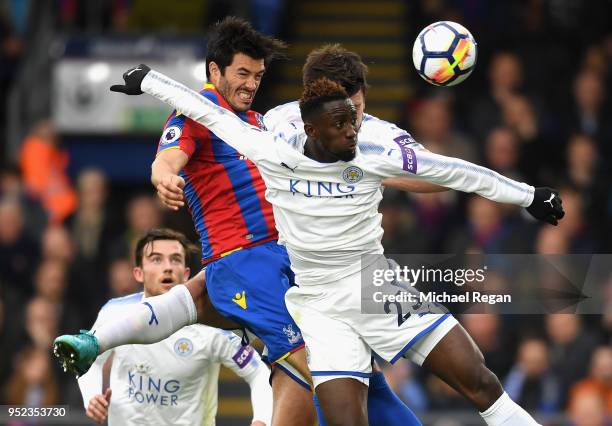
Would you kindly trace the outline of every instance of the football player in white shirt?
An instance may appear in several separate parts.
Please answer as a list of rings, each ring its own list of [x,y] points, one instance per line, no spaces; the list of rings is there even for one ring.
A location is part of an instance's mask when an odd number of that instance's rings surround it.
[[[217,408],[219,371],[221,365],[228,367],[250,385],[253,411],[252,426],[271,425],[272,392],[268,381],[270,372],[253,347],[241,344],[241,340],[233,333],[195,323],[183,328],[160,342],[148,345],[123,345],[106,352],[97,359],[89,371],[78,379],[88,417],[101,424],[108,416],[109,425],[214,425]],[[135,279],[144,284],[144,292],[110,300],[101,309],[94,328],[107,321],[122,317],[139,303],[146,302],[147,298],[165,293],[177,283],[186,281],[189,277],[188,256],[192,246],[183,234],[168,229],[153,229],[137,242],[135,253],[136,265],[133,271]],[[103,376],[110,366],[110,387],[103,389]]]
[[[410,138],[397,139],[389,146],[366,140],[358,147],[355,130],[356,111],[345,90],[336,83],[323,78],[307,85],[299,105],[306,134],[292,136],[287,139],[253,127],[173,80],[140,64],[124,74],[125,86],[113,86],[113,90],[129,94],[148,93],[180,110],[186,115],[208,127],[258,166],[267,186],[266,197],[273,205],[281,243],[286,246],[298,284],[285,295],[288,308],[301,328],[310,353],[309,365],[326,419],[330,424],[366,424],[364,405],[372,349],[389,362],[415,349],[418,338],[453,318],[443,314],[414,315],[398,326],[397,318],[361,314],[359,295],[354,289],[361,284],[361,271],[371,265],[360,262],[365,254],[382,254],[380,216],[376,208],[382,196],[380,188],[383,178],[409,176],[458,190],[476,193],[491,200],[523,206],[535,217],[553,224],[564,216],[558,193],[547,188],[538,188],[506,178],[488,169],[460,160],[417,149]],[[497,379],[484,365],[478,352],[463,330],[453,324],[435,346],[436,364],[443,364],[444,379],[459,390],[466,383],[482,396],[473,398],[488,425],[533,425],[538,424],[504,393]],[[497,391],[497,399],[491,401],[492,389]]]

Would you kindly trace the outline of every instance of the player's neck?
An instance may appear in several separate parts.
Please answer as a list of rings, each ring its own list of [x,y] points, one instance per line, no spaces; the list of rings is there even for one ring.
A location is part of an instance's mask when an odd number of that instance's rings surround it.
[[[333,163],[339,161],[339,158],[324,147],[320,140],[317,140],[309,137],[306,141],[304,147],[304,155],[316,161],[323,163]]]

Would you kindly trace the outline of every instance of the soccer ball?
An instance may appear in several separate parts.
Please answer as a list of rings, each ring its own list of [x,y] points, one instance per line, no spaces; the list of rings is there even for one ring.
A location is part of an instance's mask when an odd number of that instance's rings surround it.
[[[431,84],[442,86],[450,86],[455,85],[463,81],[468,77],[475,67],[477,52],[476,42],[470,32],[462,25],[449,21],[441,21],[432,24],[423,29],[416,38],[413,48],[413,63],[420,76]]]

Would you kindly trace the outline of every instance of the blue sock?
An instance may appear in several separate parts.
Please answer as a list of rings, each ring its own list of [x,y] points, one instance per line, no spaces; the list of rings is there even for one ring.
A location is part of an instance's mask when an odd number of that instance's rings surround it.
[[[368,414],[370,426],[422,426],[422,424],[412,411],[399,398],[389,387],[382,372],[373,373],[369,381],[368,396]]]

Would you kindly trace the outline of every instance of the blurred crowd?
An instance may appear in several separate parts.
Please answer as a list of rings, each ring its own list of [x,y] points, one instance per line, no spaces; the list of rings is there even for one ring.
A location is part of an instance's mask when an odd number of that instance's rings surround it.
[[[503,30],[485,22],[482,2],[417,1],[420,19],[425,23],[445,18],[463,21],[474,31],[491,31],[505,48],[493,49],[484,42],[480,64],[482,81],[474,77],[455,91],[418,89],[407,103],[403,127],[431,151],[476,162],[512,178],[538,186],[559,188],[566,215],[557,228],[533,222],[518,208],[459,193],[409,194],[387,190],[381,208],[385,233],[383,241],[388,253],[535,253],[542,254],[609,253],[612,248],[612,35],[598,36],[593,28],[576,27],[577,11],[572,15],[570,6],[581,2],[544,1],[504,2],[503,12],[519,23]],[[0,403],[38,406],[58,403],[81,404],[75,379],[62,373],[49,354],[52,340],[61,333],[72,333],[91,325],[105,300],[140,290],[131,273],[131,246],[146,229],[168,224],[184,231],[190,228],[189,221],[163,209],[145,182],[126,194],[126,188],[111,183],[103,170],[93,167],[68,175],[70,160],[51,121],[43,119],[34,123],[23,141],[17,162],[6,161],[0,172],[0,332]],[[545,413],[566,412],[576,425],[603,425],[612,412],[612,311],[604,315],[583,316],[560,314],[533,316],[466,315],[460,319],[481,349],[489,367],[499,376],[511,397],[530,411]],[[142,12],[142,8],[165,8],[167,1],[114,0],[106,2],[65,0],[57,2],[61,24],[71,31],[154,30],[163,24],[146,20],[159,14]],[[469,408],[464,400],[444,383],[403,360],[385,370],[390,383],[403,400],[418,412]],[[0,95],[5,99],[27,39],[25,12],[18,6],[29,3],[5,1],[0,16]],[[280,17],[284,1],[218,2],[218,7],[202,7],[199,15],[193,13],[199,6],[216,2],[183,1],[176,13],[189,15],[193,22],[186,27],[199,32],[216,15],[250,7]],[[571,51],[580,53],[564,60],[572,66],[540,70],[535,49],[548,57],[559,52],[554,35],[575,34]],[[278,33],[280,18],[267,20],[251,15],[263,31]],[[0,132],[5,128],[6,103],[0,103]],[[438,7],[454,4],[453,14],[441,16]],[[520,14],[514,4],[529,5],[530,14]],[[546,27],[537,21],[544,15],[553,18]],[[517,42],[531,39],[539,41],[526,47]],[[549,8],[538,16],[538,5]]]

